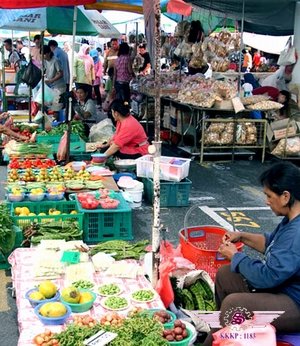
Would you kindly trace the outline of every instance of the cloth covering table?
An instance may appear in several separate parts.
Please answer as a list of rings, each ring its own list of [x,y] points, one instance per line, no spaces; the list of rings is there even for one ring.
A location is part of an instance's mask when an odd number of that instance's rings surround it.
[[[35,248],[17,248],[10,256],[8,260],[12,267],[11,269],[13,286],[16,293],[16,303],[18,311],[17,317],[18,321],[19,335],[18,346],[22,346],[33,345],[32,339],[38,334],[44,332],[46,328],[54,332],[58,332],[62,330],[64,326],[46,326],[41,323],[34,313],[34,311],[29,302],[25,297],[26,292],[37,285],[42,281],[34,278],[33,263]],[[158,294],[155,300],[149,303],[137,303],[130,301],[130,293],[139,289],[152,289],[151,283],[142,275],[138,275],[136,279],[129,279],[108,277],[104,272],[95,272],[93,278],[95,288],[107,282],[114,282],[120,286],[123,290],[121,296],[127,297],[129,304],[128,310],[116,311],[121,315],[126,315],[135,305],[146,309],[151,308],[165,308]],[[91,310],[80,315],[90,314],[93,318],[98,319],[109,311],[102,307],[100,303],[102,297],[98,295]],[[60,278],[52,281],[61,289],[65,287],[65,280],[63,275]],[[76,314],[72,313],[70,320]],[[133,262],[131,259],[127,262]]]

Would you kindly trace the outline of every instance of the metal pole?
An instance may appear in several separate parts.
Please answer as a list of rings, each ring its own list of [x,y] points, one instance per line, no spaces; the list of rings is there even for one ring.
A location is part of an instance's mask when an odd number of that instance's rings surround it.
[[[160,241],[160,231],[161,227],[160,220],[160,160],[161,152],[160,129],[160,121],[161,101],[160,96],[161,82],[160,78],[161,38],[160,26],[161,20],[161,15],[160,0],[153,0],[155,21],[154,36],[155,58],[154,60],[155,66],[155,106],[154,131],[155,129],[153,145],[155,149],[154,151],[153,166],[154,164],[153,175],[154,191],[153,214],[152,243],[152,260],[153,265],[152,272],[152,284],[155,288],[158,278],[158,270],[159,260],[158,253]]]
[[[238,93],[240,93],[241,85],[241,76],[242,62],[242,58],[243,40],[244,29],[245,11],[245,0],[243,0],[242,6],[242,10],[241,27],[241,41],[240,46],[239,63],[239,67],[238,84]]]
[[[42,126],[43,130],[45,130],[45,118],[44,114],[45,110],[45,103],[44,99],[45,95],[45,70],[44,51],[44,31],[42,31],[41,34],[41,48],[42,66],[42,81],[41,79],[42,85],[41,84],[42,90],[42,101],[41,110],[43,115],[43,119]]]
[[[66,162],[70,162],[70,141],[71,127],[72,107],[72,99],[71,95],[72,89],[73,80],[74,72],[74,59],[75,45],[75,41],[77,22],[78,10],[76,6],[74,6],[73,22],[72,39],[72,45],[71,66],[71,73],[69,87],[68,111],[67,118],[67,138],[66,149],[67,147],[66,154]]]

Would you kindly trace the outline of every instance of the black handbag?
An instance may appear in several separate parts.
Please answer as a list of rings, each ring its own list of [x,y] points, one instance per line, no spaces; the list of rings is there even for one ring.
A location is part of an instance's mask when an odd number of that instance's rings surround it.
[[[31,60],[26,67],[22,76],[22,81],[32,88],[35,88],[38,84],[41,79],[42,75],[41,76],[41,71],[36,65],[35,66]]]

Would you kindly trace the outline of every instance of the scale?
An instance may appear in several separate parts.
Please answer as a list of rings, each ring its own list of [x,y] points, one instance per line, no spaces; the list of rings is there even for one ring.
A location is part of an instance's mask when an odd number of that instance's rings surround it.
[[[106,332],[108,331],[101,330],[91,337],[83,342],[84,345],[89,346],[104,346],[111,342],[113,340],[118,336],[116,333]]]

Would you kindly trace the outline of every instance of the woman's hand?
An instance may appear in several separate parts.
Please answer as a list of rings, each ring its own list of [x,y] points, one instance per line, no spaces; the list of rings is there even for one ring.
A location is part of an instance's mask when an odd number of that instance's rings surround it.
[[[223,236],[222,241],[222,243],[225,244],[229,242],[236,243],[236,242],[240,242],[241,241],[242,233],[240,232],[228,232]]]
[[[221,244],[218,250],[221,255],[222,255],[227,259],[231,260],[234,254],[238,252],[237,248],[236,247],[233,243],[229,242],[227,242],[222,244]]]
[[[75,114],[74,116],[74,120],[80,120],[81,118],[79,114]]]

